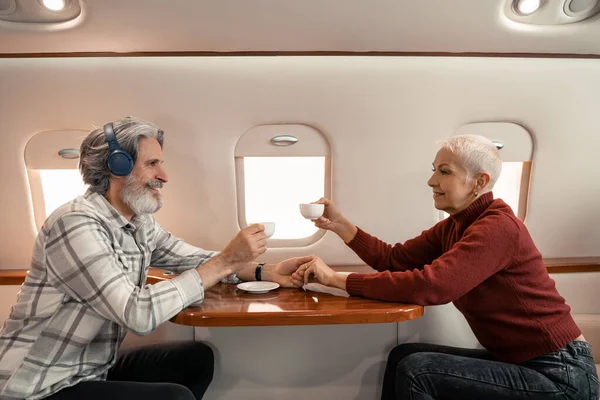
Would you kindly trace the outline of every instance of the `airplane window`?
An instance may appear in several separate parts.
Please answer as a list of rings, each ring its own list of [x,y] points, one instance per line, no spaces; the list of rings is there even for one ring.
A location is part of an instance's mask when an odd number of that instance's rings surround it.
[[[527,213],[527,206],[533,154],[533,139],[529,131],[521,125],[510,122],[476,122],[463,125],[457,129],[456,134],[471,134],[482,135],[501,145],[500,150],[500,156],[503,162],[500,176],[493,189],[494,197],[503,199],[512,209],[514,213],[520,220],[524,221]],[[441,220],[448,215],[440,215]]]
[[[50,130],[37,133],[28,142],[25,149],[25,161],[31,197],[31,203],[35,226],[39,231],[46,219],[56,208],[78,196],[84,194],[86,189],[78,168],[78,162],[77,151],[73,152],[70,150],[79,149],[81,141],[89,132],[85,130]],[[66,156],[60,155],[66,151]]]
[[[519,216],[520,194],[521,190],[524,162],[504,162],[502,166],[502,171],[493,189],[494,198],[500,198],[506,202],[512,209],[515,215]]]
[[[39,170],[45,208],[45,217],[49,216],[56,208],[80,195],[85,193],[87,186],[83,182],[79,169],[60,169],[58,170]]]
[[[275,222],[276,226],[272,239],[295,239],[308,237],[319,231],[312,222],[303,218],[299,211],[299,204],[313,202],[324,196],[325,184],[325,157],[244,157],[243,161],[245,200],[245,217],[247,225],[257,222]]]
[[[275,125],[260,125],[250,128],[240,137],[235,150],[235,159],[238,219],[239,226],[243,228],[253,223],[264,222],[275,222],[274,234],[269,240],[269,248],[309,246],[325,236],[325,231],[317,229],[311,221],[304,218],[300,213],[300,204],[313,202],[323,197],[331,198],[331,156],[329,144],[323,134],[315,128],[301,124],[279,124]]]

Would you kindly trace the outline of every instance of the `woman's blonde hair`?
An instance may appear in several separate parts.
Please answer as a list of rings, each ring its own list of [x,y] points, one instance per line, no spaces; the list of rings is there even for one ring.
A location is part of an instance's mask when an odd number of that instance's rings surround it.
[[[459,157],[463,161],[463,166],[467,171],[470,178],[478,173],[487,172],[490,176],[490,181],[486,189],[491,190],[499,177],[502,169],[502,162],[498,150],[491,140],[485,137],[477,135],[456,135],[440,142],[441,148],[451,152]]]

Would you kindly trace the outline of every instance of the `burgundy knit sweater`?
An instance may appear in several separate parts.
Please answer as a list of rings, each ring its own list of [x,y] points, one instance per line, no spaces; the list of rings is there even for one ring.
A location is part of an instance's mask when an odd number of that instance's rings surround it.
[[[350,294],[375,299],[425,305],[438,305],[452,302],[465,317],[478,340],[499,361],[518,363],[555,351],[577,338],[581,333],[570,314],[570,308],[558,293],[553,280],[549,277],[540,253],[535,246],[527,229],[503,200],[495,199],[490,191],[483,195],[463,211],[440,222],[414,239],[392,246],[358,229],[358,233],[348,245],[364,262],[380,272],[372,274],[349,274],[345,288]]]

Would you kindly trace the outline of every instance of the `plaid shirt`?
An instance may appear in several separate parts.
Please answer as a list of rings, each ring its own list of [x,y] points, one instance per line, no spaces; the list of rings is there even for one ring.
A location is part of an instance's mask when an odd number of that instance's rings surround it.
[[[0,399],[40,399],[81,381],[106,379],[107,371],[115,362],[119,347],[128,329],[139,335],[145,335],[189,305],[203,300],[204,293],[201,279],[194,268],[210,259],[217,252],[209,252],[190,245],[166,232],[151,215],[138,216],[129,221],[119,214],[101,194],[89,192],[62,206],[50,216],[38,234],[34,249],[31,267],[14,306],[0,333]],[[149,265],[171,270],[182,275],[151,285],[144,285]]]

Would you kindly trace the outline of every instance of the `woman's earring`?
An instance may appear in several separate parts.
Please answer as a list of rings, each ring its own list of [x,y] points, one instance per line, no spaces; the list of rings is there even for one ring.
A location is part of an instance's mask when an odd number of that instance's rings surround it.
[[[478,192],[474,192],[474,197],[477,197],[478,196]]]

